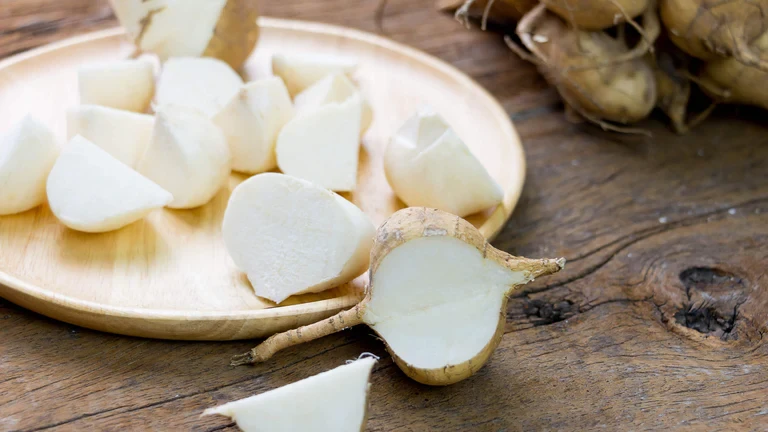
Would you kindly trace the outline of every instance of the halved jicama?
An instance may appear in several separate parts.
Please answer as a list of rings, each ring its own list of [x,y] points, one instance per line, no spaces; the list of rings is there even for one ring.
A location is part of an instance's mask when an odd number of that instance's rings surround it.
[[[156,114],[156,118],[152,141],[137,170],[146,177],[171,193],[175,199],[167,207],[174,208],[194,208],[207,203],[227,182],[230,172],[230,152],[223,134],[219,128],[200,111],[193,108],[170,105],[158,107]]]
[[[342,103],[360,92],[344,73],[333,73],[320,80],[296,96],[294,101],[298,115],[310,112],[324,105],[331,103]],[[372,121],[372,111],[370,106],[363,98],[363,104],[361,122],[361,135],[364,135]]]
[[[281,129],[293,116],[293,105],[283,82],[279,77],[271,77],[245,84],[240,90],[213,119],[223,132],[232,153],[232,170],[252,174],[274,169],[277,165],[275,151],[277,136]]]
[[[139,48],[157,54],[162,61],[172,57],[211,57],[221,59],[234,68],[239,68],[249,56],[255,45],[258,38],[257,13],[256,2],[252,0],[110,0],[115,15]]]
[[[564,268],[565,259],[530,259],[512,256],[492,247],[475,227],[459,217],[438,210],[412,207],[398,211],[378,229],[374,246],[371,252],[370,281],[365,298],[355,307],[322,321],[271,337],[249,352],[233,358],[232,365],[238,365],[265,361],[279,350],[363,323],[371,327],[383,340],[397,365],[412,379],[428,385],[448,385],[467,378],[483,366],[498,345],[503,335],[508,296],[537,277],[554,273]]]
[[[71,139],[79,135],[100,147],[120,161],[131,167],[135,167],[150,143],[154,124],[154,116],[94,105],[81,105],[68,109],[67,114],[67,138]]]
[[[158,83],[156,101],[158,105],[165,105],[172,104],[192,107],[202,111],[210,117],[219,112],[238,92],[243,84],[242,78],[224,62],[211,58],[174,57],[165,62]]]
[[[342,103],[331,103],[323,105],[313,111],[298,115],[285,125],[278,136],[276,147],[277,163],[280,170],[286,174],[305,179],[325,188],[336,191],[353,191],[357,183],[358,161],[360,142],[360,128],[363,105],[362,96],[355,94]]]
[[[14,214],[29,210],[45,202],[45,186],[48,175],[54,164],[59,152],[53,135],[48,127],[29,115],[27,115],[0,138],[0,215]]]
[[[373,242],[374,227],[366,215],[354,205],[340,196],[307,181],[277,173],[264,173],[252,177],[239,185],[233,192],[225,212],[222,231],[225,245],[236,265],[246,273],[257,295],[279,303],[292,295],[322,291],[348,282],[364,272],[368,264],[370,248]]]
[[[367,418],[366,414],[368,401],[369,377],[376,360],[370,357],[366,357],[336,368],[264,393],[205,410],[204,415],[220,414],[232,418],[243,432],[258,431],[280,432],[309,431],[359,432],[364,429]]]
[[[154,94],[154,64],[147,59],[135,59],[83,66],[78,71],[78,85],[81,104],[90,104],[97,105],[135,112],[144,112],[149,106]]]
[[[424,107],[408,120],[392,138],[385,151],[384,160],[385,174],[390,185],[398,197],[409,206],[433,207],[462,217],[485,209],[501,202],[503,195],[502,189],[470,151],[465,144],[441,117],[429,108]]]
[[[118,160],[105,151],[81,136],[75,136],[64,148],[55,163],[47,181],[47,194],[50,207],[54,215],[65,225],[75,230],[94,233],[115,230],[141,219],[153,210],[160,208],[171,202],[173,198],[171,194]]]
[[[296,95],[318,81],[333,73],[352,73],[357,66],[357,61],[353,59],[322,54],[306,53],[277,53],[272,56],[272,69],[274,74],[282,78],[292,96]]]

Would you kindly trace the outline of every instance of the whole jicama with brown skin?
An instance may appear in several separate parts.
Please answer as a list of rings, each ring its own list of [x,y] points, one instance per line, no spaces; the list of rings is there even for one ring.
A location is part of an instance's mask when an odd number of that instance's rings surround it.
[[[547,9],[558,15],[568,22],[583,30],[603,30],[628,21],[642,14],[650,4],[647,0],[542,0],[541,2],[546,5]]]
[[[653,68],[646,57],[634,57],[622,38],[614,38],[602,31],[592,32],[578,30],[569,26],[559,17],[546,11],[542,3],[524,17],[519,24],[517,32],[523,43],[534,56],[523,53],[507,38],[509,45],[525,58],[535,62],[547,80],[557,88],[564,101],[583,117],[605,129],[623,132],[643,132],[636,129],[629,129],[614,125],[605,120],[623,124],[632,123],[647,117],[654,107],[657,99],[657,91]]]
[[[740,103],[757,106],[768,109],[768,87],[762,84],[768,81],[768,72],[759,68],[746,65],[735,58],[723,58],[707,62],[700,71],[698,78],[698,84],[703,91],[718,102],[733,103]],[[763,61],[768,61],[768,32],[764,32],[751,46]]]
[[[661,19],[669,34],[670,39],[679,47],[690,55],[703,60],[711,60],[727,57],[732,57],[741,63],[768,71],[768,61],[760,57],[751,46],[755,40],[768,29],[768,0],[660,0],[660,13]]]
[[[370,326],[385,343],[395,362],[406,375],[421,383],[431,385],[449,385],[469,377],[484,365],[500,342],[505,330],[507,297],[535,278],[557,272],[565,266],[565,259],[530,259],[512,256],[491,246],[475,227],[460,217],[434,209],[411,207],[396,212],[378,229],[371,253],[370,282],[364,299],[355,307],[322,321],[287,332],[274,335],[249,352],[233,358],[232,365],[264,362],[280,350],[361,324]]]

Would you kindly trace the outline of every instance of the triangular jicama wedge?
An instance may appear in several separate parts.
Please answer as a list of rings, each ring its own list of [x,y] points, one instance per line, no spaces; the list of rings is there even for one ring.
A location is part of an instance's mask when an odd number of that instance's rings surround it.
[[[119,161],[97,146],[81,136],[76,136],[65,146],[53,167],[47,181],[47,195],[52,212],[63,224],[75,230],[87,232],[103,232],[118,229],[142,218],[155,209],[161,208],[171,202],[173,198],[171,194]]]
[[[94,105],[81,105],[68,109],[67,114],[67,138],[70,140],[79,135],[95,144],[120,161],[133,168],[143,155],[151,140],[154,123],[154,116]]]
[[[124,60],[83,66],[78,71],[78,86],[81,104],[89,104],[98,105],[135,112],[144,112],[149,106],[154,94],[154,64],[147,59]]]
[[[240,90],[213,118],[215,124],[220,127],[226,138],[232,154],[232,170],[252,174],[270,170],[276,168],[275,146],[278,134],[283,126],[293,117],[294,112],[292,102],[283,82],[279,77],[270,77],[245,84]]]
[[[0,215],[19,213],[31,209],[45,202],[45,186],[48,175],[58,155],[59,151],[53,135],[47,126],[32,117],[27,115],[0,139]]]
[[[358,163],[360,140],[360,129],[363,101],[358,93],[343,102],[325,104],[310,112],[298,115],[285,125],[278,136],[276,150],[278,168],[286,174],[305,179],[330,190],[347,192],[355,189],[357,183]]]
[[[298,115],[313,111],[322,106],[331,103],[342,103],[360,92],[344,73],[334,73],[325,77],[302,92],[295,97],[295,104]],[[361,135],[364,135],[372,121],[372,111],[370,106],[364,98],[362,104],[361,127]]]
[[[272,58],[272,69],[274,74],[282,78],[293,97],[316,82],[333,73],[352,73],[358,64],[354,59],[323,54],[309,53],[275,53]]]
[[[364,299],[353,308],[318,322],[272,336],[247,353],[232,358],[233,365],[265,361],[279,350],[360,324],[367,324],[381,337],[396,363],[405,374],[419,382],[431,385],[447,385],[466,379],[482,367],[498,345],[504,333],[508,297],[535,278],[560,271],[565,265],[565,259],[531,259],[512,256],[491,246],[476,227],[459,217],[434,209],[411,207],[396,212],[378,228],[371,254],[369,282]]]
[[[390,185],[397,196],[409,206],[419,206],[436,208],[463,217],[496,205],[503,200],[503,190],[444,119],[428,107],[423,107],[402,126],[392,138],[385,149],[384,160],[385,174]]]
[[[110,0],[113,10],[128,34],[141,50],[155,53],[164,61],[169,58],[182,56],[201,57],[214,57],[224,61],[234,68],[239,68],[248,57],[256,43],[258,36],[257,11],[257,2],[250,0]]]
[[[244,181],[233,191],[224,216],[222,231],[225,246],[236,265],[247,274],[256,294],[278,303],[293,295],[311,292],[319,292],[348,282],[364,272],[369,262],[369,252],[373,241],[374,229],[372,222],[360,209],[342,197],[307,181],[276,173],[263,173]]]
[[[376,361],[369,356],[336,368],[264,393],[205,410],[204,415],[220,414],[232,418],[244,432],[291,432],[295,431],[342,432],[360,432],[365,428],[370,373]]]
[[[217,59],[208,58],[174,57],[165,62],[157,85],[156,103],[160,105],[173,104],[191,107],[203,111],[207,116],[212,117],[222,109],[238,92],[243,84],[242,78],[227,64]]]
[[[157,108],[155,127],[151,143],[137,170],[143,175],[171,193],[175,199],[167,206],[173,208],[194,208],[207,203],[228,182],[230,171],[230,152],[223,134],[202,112],[193,108],[171,105],[166,105]]]

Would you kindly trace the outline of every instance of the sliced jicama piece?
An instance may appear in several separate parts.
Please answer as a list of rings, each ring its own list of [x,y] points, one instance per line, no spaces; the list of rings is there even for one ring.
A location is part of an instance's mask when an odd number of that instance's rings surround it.
[[[361,323],[367,324],[382,338],[397,365],[412,379],[428,385],[448,385],[469,377],[483,366],[495,349],[503,336],[508,296],[537,277],[557,272],[564,267],[565,259],[530,259],[512,256],[492,247],[474,226],[459,217],[438,210],[412,207],[398,211],[378,229],[374,246],[371,252],[370,284],[365,297],[356,307],[319,322],[273,336],[249,352],[233,358],[233,365],[265,361],[279,350],[324,336]]]
[[[193,108],[171,105],[158,107],[152,141],[138,168],[139,172],[172,194],[174,199],[167,207],[176,208],[193,208],[207,203],[228,181],[230,170],[230,152],[223,134],[219,128],[202,112]]]
[[[360,92],[344,73],[333,73],[320,80],[299,94],[295,98],[295,103],[298,115],[313,111],[322,106],[331,103],[342,103]],[[372,111],[370,106],[363,97],[363,103],[361,121],[361,135],[364,135],[372,121]]]
[[[135,112],[144,112],[149,106],[154,94],[154,64],[147,59],[138,59],[136,60],[126,60],[83,66],[78,71],[78,85],[81,104],[89,104],[98,105]]]
[[[204,415],[220,414],[232,418],[243,432],[260,431],[276,432],[311,431],[359,432],[365,428],[370,374],[376,361],[372,358],[367,357],[336,368],[264,393],[205,410]]]
[[[370,248],[373,241],[374,227],[366,215],[354,205],[338,195],[304,180],[277,173],[264,173],[255,176],[240,184],[233,192],[224,216],[223,235],[225,245],[236,265],[246,273],[257,295],[279,303],[292,295],[325,290],[347,282],[364,272],[368,265]]]
[[[154,116],[94,105],[82,105],[71,108],[67,111],[67,136],[69,140],[79,135],[100,147],[120,161],[134,168],[150,143],[154,124]]]
[[[172,104],[192,107],[200,110],[210,117],[219,112],[238,92],[243,84],[242,78],[227,64],[217,59],[207,58],[176,57],[165,62],[159,79],[156,100],[158,105]]]
[[[280,170],[287,174],[308,180],[322,187],[337,191],[351,191],[355,189],[357,181],[359,148],[360,144],[360,126],[363,102],[359,94],[355,94],[343,103],[331,103],[323,105],[312,111],[295,117],[285,125],[278,136],[276,148],[277,162]]]
[[[357,65],[357,61],[353,59],[322,54],[304,53],[275,53],[272,58],[272,72],[283,79],[291,95],[294,96],[328,75],[335,73],[352,73]]]
[[[385,151],[384,160],[385,174],[390,185],[398,197],[409,206],[422,206],[440,209],[463,217],[497,204],[503,199],[503,191],[465,144],[442,118],[429,108],[425,107],[421,109],[403,125],[391,140]]]
[[[110,2],[117,18],[140,49],[157,54],[161,60],[182,56],[219,58],[235,68],[239,68],[248,57],[256,43],[258,36],[257,13],[257,2],[250,0],[111,0]]]
[[[75,230],[87,232],[103,232],[118,229],[142,218],[155,209],[161,208],[171,202],[173,198],[171,194],[118,160],[105,151],[81,136],[75,136],[64,148],[55,163],[47,181],[47,195],[52,212],[63,224]]]
[[[59,152],[53,135],[48,127],[29,115],[27,115],[0,138],[0,215],[15,214],[31,209],[45,202],[45,186],[47,177],[54,164]]]
[[[270,170],[276,167],[275,145],[278,133],[293,116],[293,105],[283,82],[279,77],[272,77],[245,84],[239,91],[214,118],[214,122],[221,128],[225,135],[233,157],[232,170],[252,174]]]

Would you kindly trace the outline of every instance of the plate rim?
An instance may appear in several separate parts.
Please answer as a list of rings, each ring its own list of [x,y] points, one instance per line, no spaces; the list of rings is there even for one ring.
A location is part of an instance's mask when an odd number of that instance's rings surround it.
[[[238,321],[275,318],[285,316],[295,316],[351,307],[358,302],[361,296],[352,294],[318,301],[261,309],[231,311],[175,310],[114,306],[75,298],[56,293],[0,269],[0,292],[5,292],[4,286],[24,297],[30,297],[71,311],[125,319],[137,319],[157,321]],[[479,229],[490,240],[494,239],[507,222],[520,198],[525,181],[526,165],[525,155],[521,140],[509,116],[495,97],[468,75],[446,62],[434,56],[383,36],[347,27],[310,21],[265,17],[258,17],[258,24],[264,28],[285,29],[303,32],[328,34],[361,41],[406,55],[442,72],[484,96],[489,107],[503,129],[503,134],[512,138],[510,145],[514,157],[521,161],[516,180],[520,186],[507,196]],[[6,68],[37,56],[78,44],[126,35],[122,26],[87,33],[48,44],[0,60],[0,72]],[[341,303],[337,307],[331,303]],[[10,296],[2,295],[10,300]]]

